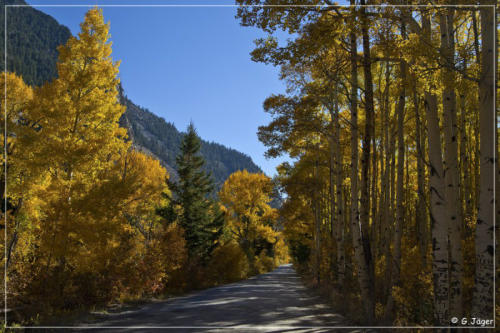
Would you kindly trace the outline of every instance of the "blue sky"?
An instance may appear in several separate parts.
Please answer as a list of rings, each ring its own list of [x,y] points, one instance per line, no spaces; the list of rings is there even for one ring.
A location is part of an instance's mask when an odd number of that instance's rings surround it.
[[[113,59],[121,60],[120,75],[126,93],[132,101],[173,123],[180,130],[184,130],[192,119],[202,139],[220,143],[248,154],[269,176],[275,174],[275,168],[283,159],[266,160],[263,155],[266,149],[258,140],[256,134],[258,126],[267,124],[271,118],[262,110],[262,103],[268,95],[285,91],[285,86],[278,78],[278,70],[274,67],[252,62],[249,53],[253,48],[253,40],[264,36],[263,32],[255,28],[241,27],[235,17],[236,7],[103,7],[105,21],[110,21],[113,46]],[[152,1],[128,0],[114,1],[26,0],[31,5],[47,5],[88,4],[92,5],[119,4],[235,4],[231,1]],[[69,27],[74,35],[79,31],[79,25],[88,7],[35,7],[54,17],[60,23]]]

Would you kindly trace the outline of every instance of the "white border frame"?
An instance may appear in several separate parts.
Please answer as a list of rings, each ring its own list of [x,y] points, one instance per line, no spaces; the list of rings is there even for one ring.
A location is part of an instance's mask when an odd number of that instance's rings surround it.
[[[256,330],[269,329],[280,329],[284,330],[299,329],[412,329],[496,329],[496,323],[496,234],[496,188],[495,183],[496,169],[493,173],[493,249],[493,326],[480,327],[476,326],[264,326],[260,325],[216,326],[19,326],[15,327],[7,325],[7,263],[4,264],[4,329],[65,329],[231,329],[235,330],[242,329],[252,329]],[[4,104],[4,152],[5,164],[7,164],[7,147],[5,143],[7,139],[7,25],[7,7],[86,7],[91,8],[96,6],[100,8],[111,7],[205,7],[209,8],[216,7],[352,7],[420,7],[443,8],[447,7],[464,8],[492,8],[494,21],[496,23],[496,5],[247,5],[225,4],[161,4],[157,5],[149,4],[140,5],[130,4],[107,4],[99,5],[93,5],[76,4],[70,5],[4,5],[4,75],[5,79]],[[7,212],[7,167],[5,169],[4,211]],[[7,213],[5,216],[4,241],[5,259],[7,256]],[[493,74],[495,84],[498,69],[495,68],[497,47],[493,51]],[[496,114],[496,98],[494,98],[494,103],[492,129],[495,134]],[[494,162],[498,163],[494,144],[493,151]],[[496,96],[496,85],[493,83],[493,96]],[[494,37],[497,31],[495,24]],[[493,139],[498,140],[495,135]]]

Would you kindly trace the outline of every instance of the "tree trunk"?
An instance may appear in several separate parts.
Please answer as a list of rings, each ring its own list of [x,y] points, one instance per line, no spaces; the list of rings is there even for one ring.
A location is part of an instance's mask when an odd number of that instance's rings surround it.
[[[378,201],[377,203],[378,191],[378,160],[376,139],[375,134],[372,139],[373,146],[372,169],[371,202],[371,215],[372,225],[370,230],[371,232],[371,245],[373,250],[372,255],[377,258],[376,254],[378,234],[378,229],[379,227],[377,218],[377,209]],[[373,123],[372,128],[375,129],[375,117],[373,117]]]
[[[469,220],[472,214],[472,209],[470,197],[469,167],[470,161],[468,151],[468,144],[466,126],[467,128],[467,115],[466,96],[467,92],[465,87],[461,87],[459,95],[460,105],[460,146],[459,150],[460,158],[459,157],[460,165],[459,167],[460,171],[460,203],[461,213],[463,226],[466,226],[466,221]],[[466,62],[464,60],[463,67],[464,71],[467,67]]]
[[[400,276],[401,254],[401,242],[403,222],[405,213],[403,204],[404,188],[403,180],[404,176],[405,147],[404,138],[404,115],[406,91],[405,87],[406,83],[406,63],[403,61],[400,62],[400,70],[401,84],[398,102],[396,107],[397,119],[398,146],[397,167],[396,203],[396,220],[393,239],[394,249],[392,259],[391,284],[391,288],[399,285]],[[394,309],[394,300],[391,292],[390,291],[386,309],[385,317],[387,321],[391,320]],[[404,23],[402,29],[402,35],[405,35]]]
[[[494,190],[494,151],[495,147],[494,140],[494,130],[493,126],[496,122],[494,109],[495,97],[495,61],[494,56],[495,42],[494,7],[482,7],[480,11],[481,25],[481,63],[479,89],[479,100],[480,122],[479,128],[480,136],[480,178],[479,207],[476,228],[476,240],[475,244],[476,256],[476,273],[472,316],[491,319],[495,318],[493,302],[494,293],[493,284],[494,273],[493,268],[493,253],[494,249],[493,238],[493,226],[494,202],[493,198]],[[482,4],[495,5],[490,1],[482,1]]]
[[[331,242],[332,246],[330,251],[330,270],[332,275],[334,279],[338,277],[334,275],[338,273],[338,266],[336,258],[336,252],[333,251],[333,244],[335,244],[337,237],[336,231],[338,222],[336,215],[336,209],[334,181],[336,170],[334,170],[336,164],[335,161],[335,128],[332,128],[333,135],[330,137],[329,150],[330,148],[329,175],[329,202],[330,224],[330,234]],[[332,125],[333,123],[333,117],[332,119]]]
[[[336,232],[337,256],[338,286],[343,286],[345,271],[344,235],[344,208],[342,188],[343,180],[343,174],[342,170],[343,168],[342,153],[340,143],[340,131],[339,110],[337,102],[335,105],[335,143],[335,154],[336,186],[336,196],[337,208],[336,217],[337,221]]]
[[[448,224],[447,226],[448,217],[445,198],[445,187],[440,135],[436,96],[426,92],[426,112],[427,116],[430,178],[430,213],[432,229],[433,259],[434,302],[434,317],[436,325],[449,325],[449,303],[448,299],[449,293],[448,262]]]
[[[337,253],[336,263],[337,283],[340,288],[343,287],[345,274],[345,262],[344,239],[344,207],[342,186],[343,178],[342,170],[343,166],[342,156],[342,152],[340,144],[340,132],[339,109],[338,101],[336,100],[333,112],[330,113],[333,134],[332,141],[332,150],[331,161],[334,166],[332,169],[335,173],[335,182],[333,179],[333,172],[331,175],[330,182],[331,180],[333,190],[333,183],[335,183],[335,197],[331,200],[337,204],[331,206],[332,215],[335,216],[335,224],[332,225],[332,233],[335,237],[335,243],[337,247],[336,255]]]
[[[366,11],[366,7],[361,7],[360,11],[361,15],[361,26],[363,50],[363,57],[362,57],[364,77],[365,99],[365,129],[363,137],[361,164],[361,177],[360,188],[361,192],[360,209],[361,231],[361,236],[368,275],[368,299],[363,300],[368,304],[366,306],[370,308],[370,312],[368,320],[372,322],[374,318],[374,265],[371,252],[370,235],[370,220],[369,216],[370,210],[370,191],[369,180],[371,145],[374,107],[373,94],[373,84],[371,68],[370,44]],[[365,1],[361,0],[359,4],[364,5]]]
[[[429,234],[428,227],[428,222],[426,212],[424,176],[424,165],[423,161],[424,155],[424,151],[422,145],[421,122],[420,117],[418,96],[415,88],[413,99],[414,99],[415,114],[416,136],[417,164],[417,190],[418,196],[417,200],[416,217],[417,234],[420,251],[422,262],[422,267],[426,267],[427,259],[428,235]]]
[[[350,36],[351,58],[351,125],[351,193],[351,228],[354,252],[358,270],[358,278],[362,296],[366,319],[367,323],[372,323],[374,319],[374,307],[371,301],[371,284],[362,241],[362,232],[359,218],[358,201],[358,125],[357,94],[358,90],[357,65],[357,46],[355,33],[351,31]]]
[[[391,229],[389,223],[389,214],[391,206],[390,202],[391,198],[391,186],[390,182],[391,164],[391,153],[392,155],[389,132],[390,124],[389,118],[390,114],[390,100],[389,96],[390,76],[390,71],[389,63],[386,63],[386,75],[385,79],[386,83],[385,92],[384,110],[383,111],[384,115],[383,119],[384,137],[385,165],[382,186],[382,192],[384,205],[381,209],[382,211],[383,236],[382,234],[383,239],[385,259],[385,267],[384,286],[383,290],[387,290],[391,287],[389,285],[390,277],[390,262],[391,254],[390,243]]]
[[[316,185],[315,190],[315,194],[313,197],[315,198],[313,206],[315,221],[315,231],[314,235],[315,253],[315,261],[314,265],[315,269],[314,273],[316,282],[319,286],[320,281],[320,277],[321,271],[320,273],[321,263],[321,226],[320,203],[320,198],[318,195],[319,189]],[[318,162],[316,159],[314,167],[314,180],[317,185],[319,184],[318,177],[319,177]]]
[[[459,189],[459,180],[457,134],[456,113],[456,97],[454,89],[455,83],[455,72],[448,67],[455,65],[454,52],[455,52],[454,41],[453,23],[454,17],[454,8],[448,7],[445,12],[440,14],[440,21],[441,43],[440,49],[445,65],[442,71],[442,79],[444,87],[442,95],[445,156],[444,171],[445,181],[446,187],[445,191],[448,214],[448,218],[450,257],[450,315],[458,318],[462,317],[462,286],[463,264],[461,241],[461,236],[462,220],[460,212]]]

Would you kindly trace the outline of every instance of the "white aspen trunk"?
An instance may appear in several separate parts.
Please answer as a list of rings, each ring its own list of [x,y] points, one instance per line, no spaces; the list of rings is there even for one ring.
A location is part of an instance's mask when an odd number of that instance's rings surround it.
[[[448,212],[446,208],[445,184],[441,143],[441,138],[437,106],[437,100],[436,96],[428,91],[424,91],[424,98],[427,122],[427,126],[429,169],[430,215],[432,244],[432,262],[434,297],[434,324],[445,326],[450,325],[449,310],[448,239]],[[422,11],[422,26],[421,37],[424,44],[430,45],[431,41],[431,25],[429,14]]]
[[[315,246],[314,276],[317,284],[319,285],[320,281],[321,247],[321,229],[320,200],[320,196],[318,195],[319,189],[316,185],[315,190],[316,195],[314,196],[315,198],[313,205],[315,224],[314,242]],[[319,178],[318,162],[316,159],[314,167],[314,180],[316,184],[319,185],[318,177]]]
[[[390,124],[389,118],[390,114],[389,94],[390,76],[390,72],[389,63],[386,63],[386,79],[385,77],[386,84],[385,99],[384,104],[385,106],[383,111],[384,115],[383,119],[384,127],[384,139],[385,161],[385,167],[382,185],[382,191],[384,206],[380,208],[382,209],[383,239],[384,252],[386,260],[385,265],[384,289],[388,290],[387,297],[389,293],[390,271],[390,262],[391,254],[390,243],[391,229],[389,223],[389,214],[391,206],[390,202],[391,198],[391,186],[390,182],[391,162],[391,156],[392,152],[391,149],[389,132]]]
[[[495,243],[496,257],[495,255],[496,263],[496,267],[500,267],[500,250],[498,247],[500,236],[500,227],[498,223],[500,220],[500,208],[498,204],[498,193],[500,193],[500,166],[498,162],[499,149],[498,134],[498,99],[497,102],[497,106],[495,109],[495,138],[494,136],[496,158],[495,159],[495,171],[496,175],[495,194],[495,202],[494,204],[496,209],[495,224]],[[497,75],[495,81],[495,92],[498,92],[498,64],[499,45],[500,47],[498,34],[496,34],[495,42],[496,48],[495,67],[495,71],[494,71]],[[499,14],[496,10],[495,20],[498,24],[499,20]]]
[[[367,299],[363,300],[370,312],[367,319],[369,322],[373,322],[375,310],[374,289],[374,265],[371,251],[370,228],[371,230],[370,219],[370,178],[371,142],[373,134],[373,117],[374,111],[373,88],[373,84],[371,66],[370,43],[368,23],[367,20],[366,7],[361,7],[360,11],[361,15],[361,24],[363,57],[362,58],[364,78],[365,98],[365,127],[362,144],[361,169],[361,177],[360,188],[361,192],[360,209],[361,231],[361,236],[368,276]],[[365,1],[361,0],[359,4],[364,5]]]
[[[336,236],[337,254],[338,285],[343,287],[345,272],[345,262],[344,239],[344,208],[342,188],[343,180],[343,163],[340,142],[340,126],[338,105],[336,102],[335,109],[335,146],[336,178],[336,193],[337,211],[335,215],[337,216]]]
[[[367,264],[371,273],[372,262],[370,244],[370,219],[369,215],[370,211],[370,178],[371,144],[373,130],[372,126],[373,122],[374,105],[373,98],[373,86],[371,68],[370,41],[369,40],[367,21],[365,11],[365,7],[361,7],[363,57],[362,58],[364,78],[365,98],[365,126],[362,144],[361,167],[361,177],[360,188],[361,192],[360,209],[360,215],[362,230],[362,238]],[[364,4],[363,0],[360,3]]]
[[[495,99],[495,61],[494,56],[495,42],[494,7],[482,7],[480,11],[481,27],[481,70],[479,85],[480,153],[479,205],[475,236],[476,264],[476,271],[472,315],[483,318],[494,319],[495,317],[493,302],[494,292],[493,286],[494,272],[493,258],[494,246],[493,242],[494,186],[494,176],[495,160],[494,151],[495,147],[494,136],[495,113],[494,109]],[[481,4],[494,5],[493,1],[482,1]]]
[[[393,240],[394,248],[392,259],[391,282],[391,289],[395,286],[399,285],[400,276],[401,254],[401,241],[404,216],[404,208],[403,204],[404,194],[403,182],[404,174],[404,158],[405,154],[404,133],[404,115],[406,92],[405,86],[406,84],[406,63],[401,60],[400,67],[401,84],[399,96],[396,108],[397,118],[398,147],[397,166],[396,204],[396,221],[394,229],[394,236]],[[389,296],[386,308],[385,318],[389,321],[392,317],[394,309],[394,300],[391,292],[389,292]],[[404,24],[402,30],[402,35],[405,35]]]
[[[454,12],[454,8],[447,8],[445,12],[441,13],[440,19],[441,44],[440,49],[445,65],[442,71],[442,77],[444,88],[442,94],[444,138],[445,156],[444,166],[446,205],[448,212],[448,219],[450,258],[450,316],[459,318],[462,317],[462,286],[463,264],[461,241],[462,218],[460,213],[459,184],[458,154],[456,114],[455,72],[447,67],[454,66],[455,60],[454,53],[455,49],[454,44],[454,33],[453,28]]]
[[[426,110],[428,131],[428,135],[430,179],[430,213],[432,229],[433,259],[434,304],[434,319],[436,325],[448,325],[450,320],[449,315],[449,299],[448,254],[448,224],[447,226],[448,216],[445,198],[445,187],[440,135],[436,96],[426,92]]]
[[[469,169],[469,164],[470,162],[467,149],[467,134],[466,129],[467,123],[467,119],[466,115],[467,111],[466,104],[466,92],[461,90],[460,96],[460,144],[460,172],[461,170],[460,179],[461,184],[460,189],[460,198],[462,213],[461,211],[463,223],[465,224],[466,219],[470,218],[472,211],[470,203]],[[464,63],[464,70],[466,66]]]
[[[460,191],[459,195],[461,215],[463,224],[462,229],[466,226],[466,220],[469,215],[469,207],[468,185],[468,171],[469,161],[467,151],[467,135],[465,130],[467,125],[466,120],[467,109],[466,106],[465,94],[466,92],[462,90],[459,94],[460,116],[460,120],[459,135],[456,136],[460,138],[459,151],[459,171]],[[465,62],[463,64],[464,71],[467,67]]]
[[[371,217],[372,225],[370,231],[371,231],[372,249],[372,254],[374,258],[377,258],[376,251],[377,253],[378,228],[379,228],[378,221],[376,218],[377,214],[377,209],[378,201],[377,203],[378,189],[378,160],[377,147],[375,135],[373,135],[372,141],[373,145],[372,170],[371,200]],[[373,131],[375,134],[375,117],[373,117],[373,126],[372,124]]]
[[[417,163],[417,192],[418,194],[416,212],[416,222],[419,245],[422,263],[422,267],[425,267],[427,263],[428,232],[428,222],[426,212],[424,176],[424,165],[423,161],[424,155],[424,151],[422,145],[422,135],[421,133],[422,129],[420,117],[418,96],[415,88],[413,99],[414,99],[415,115],[416,135]]]
[[[391,133],[390,150],[391,154],[390,169],[390,206],[389,204],[390,210],[390,219],[392,222],[395,218],[395,214],[396,209],[395,204],[396,199],[395,196],[396,190],[395,192],[396,182],[396,165],[395,144],[396,140],[394,139],[395,135],[392,122],[390,127]],[[392,236],[392,230],[390,230],[391,234]]]
[[[376,215],[377,223],[377,238],[376,243],[374,247],[375,251],[374,257],[379,258],[383,253],[383,249],[382,244],[384,244],[384,231],[383,210],[385,210],[386,205],[384,201],[384,196],[386,191],[385,176],[385,156],[387,153],[385,150],[385,137],[383,129],[384,129],[385,106],[383,102],[384,97],[381,95],[380,122],[381,126],[380,157],[380,196],[378,201],[377,216]]]
[[[363,300],[366,321],[369,323],[373,322],[374,316],[373,306],[371,302],[371,290],[370,277],[368,272],[362,240],[362,234],[359,216],[358,201],[358,133],[357,94],[358,90],[357,65],[357,46],[355,33],[350,33],[351,59],[351,126],[351,194],[351,228],[354,253],[358,271],[358,279]]]
[[[329,198],[330,210],[329,208],[330,216],[330,236],[332,245],[330,255],[330,270],[332,274],[333,274],[337,274],[338,270],[337,267],[336,252],[333,251],[333,244],[336,242],[337,236],[336,232],[337,224],[338,223],[335,211],[336,209],[334,181],[334,175],[336,171],[334,169],[335,164],[334,155],[335,155],[334,150],[334,140],[333,135],[330,139],[330,150],[329,173]],[[333,279],[337,276],[333,275]]]

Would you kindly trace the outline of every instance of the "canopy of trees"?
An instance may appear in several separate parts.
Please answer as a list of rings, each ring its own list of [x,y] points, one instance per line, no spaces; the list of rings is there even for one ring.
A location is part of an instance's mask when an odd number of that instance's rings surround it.
[[[355,309],[365,309],[357,320],[366,324],[431,325],[448,326],[452,317],[477,317],[494,319],[494,292],[493,234],[494,206],[494,174],[499,172],[493,156],[497,152],[495,104],[495,36],[494,1],[478,1],[483,6],[439,7],[439,1],[427,7],[397,6],[409,3],[399,1],[379,2],[351,1],[351,7],[334,6],[330,1],[295,1],[239,0],[240,7],[237,15],[242,25],[258,27],[270,35],[258,40],[251,55],[253,60],[278,66],[288,89],[287,94],[272,95],[265,100],[264,109],[272,116],[272,122],[259,128],[258,137],[268,147],[267,156],[272,157],[286,154],[297,159],[293,164],[285,163],[279,167],[279,181],[287,198],[281,210],[286,235],[294,261],[312,281],[329,287],[348,313],[356,313]],[[284,31],[292,37],[284,42],[275,37],[278,30]],[[397,5],[392,7],[376,6],[382,4]]]

